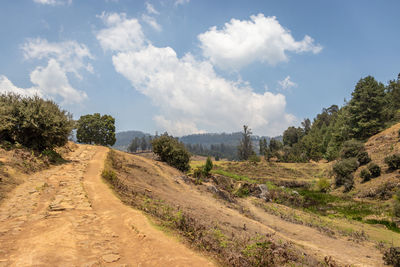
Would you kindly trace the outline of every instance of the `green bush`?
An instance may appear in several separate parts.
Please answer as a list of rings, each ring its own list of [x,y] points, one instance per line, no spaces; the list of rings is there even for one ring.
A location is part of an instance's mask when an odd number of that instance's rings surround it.
[[[152,140],[152,144],[153,152],[159,156],[161,161],[163,161],[176,168],[182,171],[188,171],[190,168],[189,162],[190,158],[190,153],[186,150],[185,146],[176,139],[171,136],[165,135],[159,137]]]
[[[317,187],[318,191],[325,193],[328,192],[331,186],[331,184],[327,178],[322,178],[318,179],[317,183]]]
[[[381,168],[375,163],[371,162],[367,167],[371,175],[371,178],[375,178],[380,176],[381,174]]]
[[[389,169],[394,170],[400,169],[400,154],[394,154],[389,156],[384,159],[384,162],[388,165]]]
[[[366,151],[364,146],[362,142],[353,139],[347,141],[343,143],[342,148],[340,152],[340,155],[342,159],[355,158],[359,161],[360,165],[364,165],[371,161],[370,157]]]
[[[11,142],[13,144],[18,143],[26,147],[39,151],[65,145],[72,130],[74,124],[71,115],[64,110],[61,110],[57,104],[49,100],[44,100],[37,96],[31,97],[25,97],[14,94],[0,94],[0,140]]]
[[[48,162],[55,164],[59,164],[65,162],[65,161],[60,154],[53,150],[47,149],[43,151],[42,151],[41,155],[45,157],[50,161]]]
[[[248,161],[254,164],[256,164],[260,162],[261,161],[260,157],[255,154],[253,154],[249,157]]]
[[[354,158],[350,158],[348,159],[344,159],[337,162],[333,167],[333,171],[335,175],[335,183],[336,187],[341,187],[339,186],[345,185],[346,190],[351,187],[354,183],[354,178],[352,174],[358,167],[359,165],[358,160]]]
[[[363,180],[361,181],[365,182],[369,181],[371,179],[371,175],[370,171],[366,168],[365,168],[360,172],[360,176]]]

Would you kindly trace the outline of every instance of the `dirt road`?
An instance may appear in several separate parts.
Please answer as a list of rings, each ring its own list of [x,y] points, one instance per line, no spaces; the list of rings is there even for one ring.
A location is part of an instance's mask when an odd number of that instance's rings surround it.
[[[213,266],[212,262],[190,250],[176,240],[151,226],[146,217],[141,213],[123,204],[101,180],[100,175],[108,148],[80,145],[76,151],[70,153],[67,163],[33,175],[24,183],[16,188],[9,197],[0,205],[0,266],[165,266]]]

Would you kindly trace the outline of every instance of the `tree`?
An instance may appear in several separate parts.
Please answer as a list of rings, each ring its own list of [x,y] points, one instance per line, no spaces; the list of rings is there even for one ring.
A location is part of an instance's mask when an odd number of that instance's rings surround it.
[[[375,134],[380,130],[384,123],[384,116],[383,112],[384,104],[385,88],[383,84],[378,82],[371,76],[367,76],[359,81],[355,87],[355,89],[352,94],[352,98],[348,104],[350,113],[349,122],[351,133],[354,138],[362,140]]]
[[[265,155],[266,153],[266,151],[268,147],[267,143],[266,138],[261,138],[259,141],[259,154],[261,155]]]
[[[300,141],[304,134],[303,129],[299,127],[297,128],[291,126],[286,130],[284,131],[283,136],[283,144],[285,145],[292,146]]]
[[[175,138],[166,134],[161,136],[153,139],[152,142],[153,152],[159,156],[160,160],[165,162],[174,167],[182,171],[188,171],[190,168],[189,162],[190,158],[190,153],[186,149],[183,143],[180,142]]]
[[[311,129],[311,123],[310,119],[306,118],[308,119],[304,119],[304,120],[301,124],[303,128],[305,136],[306,135],[307,135]]]
[[[139,146],[139,139],[140,138],[137,137],[133,138],[129,146],[128,147],[128,151],[134,153],[132,152],[136,152],[138,150]]]
[[[13,143],[18,143],[34,150],[41,151],[59,146],[65,145],[73,128],[73,122],[71,114],[59,108],[59,106],[52,101],[42,99],[38,96],[30,97],[25,97],[14,94],[0,94],[0,140],[4,140]]]
[[[115,120],[112,116],[108,115],[103,115],[102,117],[99,113],[95,113],[92,115],[88,114],[88,115],[81,116],[77,123],[77,142],[83,143],[103,145],[107,146],[108,145],[112,146],[116,142],[115,133]]]
[[[140,147],[142,151],[146,150],[148,146],[145,136],[144,135],[141,139],[140,143]]]
[[[389,83],[386,89],[385,102],[386,106],[385,110],[385,114],[387,118],[387,120],[392,121],[400,121],[400,73],[397,78],[397,80],[393,80],[389,81]]]
[[[207,158],[204,168],[204,172],[205,176],[209,177],[207,176],[209,176],[211,171],[213,167],[213,165],[212,161],[210,157],[207,157]]]
[[[244,125],[243,128],[242,139],[238,147],[238,155],[240,160],[248,160],[248,159],[254,152],[252,148],[251,135],[252,134],[251,129],[249,129],[247,125]]]

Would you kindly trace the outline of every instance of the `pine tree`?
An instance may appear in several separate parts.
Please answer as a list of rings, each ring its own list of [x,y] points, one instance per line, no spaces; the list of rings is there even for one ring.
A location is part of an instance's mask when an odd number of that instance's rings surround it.
[[[383,109],[384,105],[385,88],[383,84],[378,82],[371,76],[367,76],[359,81],[355,87],[355,89],[352,94],[352,98],[349,103],[349,123],[352,137],[362,140],[375,134],[380,130],[384,123]]]

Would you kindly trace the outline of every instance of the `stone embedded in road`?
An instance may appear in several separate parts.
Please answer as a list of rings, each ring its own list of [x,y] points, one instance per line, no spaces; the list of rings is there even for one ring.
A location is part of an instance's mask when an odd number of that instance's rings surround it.
[[[111,254],[107,254],[102,256],[102,258],[106,263],[110,263],[118,261],[120,258],[121,257],[117,254],[113,254],[113,253]]]

